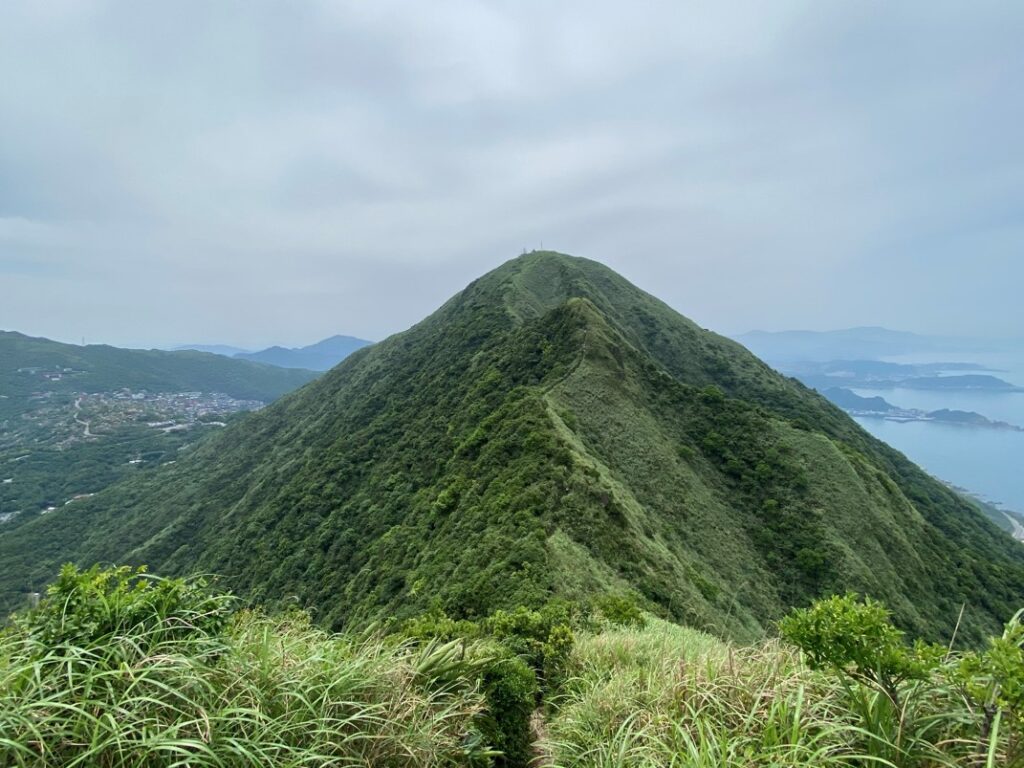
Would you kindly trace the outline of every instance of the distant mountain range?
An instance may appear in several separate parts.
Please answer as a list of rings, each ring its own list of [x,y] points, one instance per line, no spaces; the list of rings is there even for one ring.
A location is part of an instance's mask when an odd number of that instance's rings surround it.
[[[110,391],[121,388],[167,392],[188,391],[219,392],[238,398],[268,402],[314,379],[318,374],[311,370],[282,371],[279,367],[192,350],[175,351],[127,349],[104,345],[78,346],[7,331],[0,331],[0,392],[5,396],[0,402],[0,414],[21,408],[24,398],[41,389],[58,393]]]
[[[234,357],[288,368],[301,368],[319,371],[325,371],[331,369],[354,352],[373,343],[372,342],[350,336],[337,335],[311,345],[298,348],[289,348],[274,346],[258,352],[236,354]]]
[[[1021,346],[1021,341],[980,339],[958,337],[923,335],[877,327],[859,327],[830,331],[810,331],[800,330],[775,332],[753,331],[734,337],[757,356],[771,362],[820,361],[847,359],[873,360],[888,357],[918,353],[981,353],[998,351]]]
[[[971,363],[942,362],[923,364],[901,364],[870,360],[831,360],[826,362],[804,361],[797,362],[773,361],[776,367],[782,372],[800,379],[804,384],[823,392],[832,387],[879,389],[905,389],[956,392],[960,391],[989,392],[1020,392],[1024,389],[999,377],[975,372],[989,370],[980,365]]]
[[[293,370],[196,351],[133,350],[101,345],[77,346],[11,332],[0,332],[0,536],[55,507],[76,502],[118,481],[173,462],[209,434],[245,412],[254,410],[314,379],[318,372]]]
[[[780,615],[823,594],[852,590],[885,601],[902,627],[916,635],[948,641],[963,611],[959,637],[970,643],[999,628],[1024,596],[1024,549],[970,504],[864,430],[825,398],[770,368],[738,344],[701,328],[599,263],[545,251],[523,255],[475,281],[421,323],[350,358],[305,388],[220,430],[170,463],[26,523],[0,538],[0,591],[23,601],[24,585],[46,583],[63,561],[147,563],[159,573],[217,572],[227,586],[261,604],[309,606],[322,624],[337,628],[393,618],[399,621],[436,606],[455,618],[476,618],[519,605],[541,607],[554,596],[581,599],[609,592],[628,593],[662,615],[732,637],[759,637]]]
[[[225,345],[209,345],[198,344],[194,345],[184,345],[175,347],[173,351],[185,351],[187,350],[205,352],[228,357],[233,357],[237,355],[251,352],[251,350]]]
[[[373,343],[367,340],[341,335],[336,335],[311,345],[295,348],[273,346],[263,350],[254,352],[226,345],[187,345],[176,348],[195,350],[287,368],[297,368],[316,371],[325,371],[331,369],[354,352]]]

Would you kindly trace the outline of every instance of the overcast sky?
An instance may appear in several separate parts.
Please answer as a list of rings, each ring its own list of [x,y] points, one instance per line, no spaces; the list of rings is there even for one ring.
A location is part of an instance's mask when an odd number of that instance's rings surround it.
[[[527,249],[543,247],[601,260],[703,325],[725,332],[876,325],[926,332],[1024,336],[1024,3],[948,2],[528,2],[136,2],[5,0],[0,7],[0,327],[67,340],[150,346],[189,342],[297,345],[340,332],[377,340],[419,320],[474,277]]]

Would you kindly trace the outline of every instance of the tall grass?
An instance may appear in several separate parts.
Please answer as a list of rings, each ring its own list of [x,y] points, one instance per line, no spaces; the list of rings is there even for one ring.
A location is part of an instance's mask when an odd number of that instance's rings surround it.
[[[565,766],[631,767],[752,765],[805,766],[840,762],[853,738],[852,727],[831,701],[826,680],[802,670],[793,654],[776,644],[738,650],[699,632],[656,621],[644,630],[618,629],[579,639],[572,663],[572,675],[548,731],[555,764]]]
[[[369,766],[389,768],[468,765],[486,755],[473,726],[483,700],[467,676],[461,645],[435,643],[417,646],[377,637],[335,636],[313,628],[303,615],[274,618],[243,611],[231,617],[218,632],[182,631],[181,613],[119,627],[114,633],[63,641],[16,629],[0,633],[0,766],[110,766]]]
[[[829,765],[915,767],[1008,765],[1004,743],[978,743],[967,736],[976,731],[978,713],[972,713],[955,687],[936,684],[919,690],[916,683],[906,688],[897,714],[884,693],[862,686],[850,686],[839,678],[808,670],[795,650],[774,640],[740,649],[693,630],[653,620],[646,629],[617,629],[579,637],[569,664],[569,676],[547,726],[546,750],[551,757],[546,764],[563,768],[637,768],[749,766],[805,767]]]
[[[271,617],[252,611],[234,612],[232,598],[211,593],[201,581],[161,580],[127,568],[78,570],[68,565],[41,605],[0,632],[0,767],[77,766],[81,768],[277,766],[526,768],[681,768],[837,766],[915,768],[1024,766],[1024,626],[1017,615],[984,652],[953,653],[915,645],[914,654],[932,660],[912,677],[898,679],[868,665],[875,642],[857,642],[856,626],[836,637],[862,653],[863,668],[840,663],[810,668],[795,648],[774,640],[740,648],[691,629],[649,618],[644,627],[611,625],[607,613],[580,619],[575,633],[559,619],[565,611],[501,613],[478,625],[433,615],[415,623],[411,636],[333,635],[313,627],[305,613]],[[644,619],[622,610],[610,612],[634,626]]]

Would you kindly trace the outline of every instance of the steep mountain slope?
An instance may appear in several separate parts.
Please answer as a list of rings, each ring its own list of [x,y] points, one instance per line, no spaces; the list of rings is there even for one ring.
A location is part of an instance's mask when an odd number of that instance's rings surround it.
[[[244,359],[289,368],[302,368],[320,371],[329,370],[354,352],[373,343],[368,341],[348,336],[336,335],[314,344],[298,348],[288,348],[276,346],[256,352],[235,354],[235,358]]]
[[[869,435],[825,399],[768,368],[739,345],[702,329],[598,263],[546,252],[523,255],[479,279],[416,327],[357,353],[316,382],[205,443],[175,465],[34,522],[0,541],[0,590],[48,577],[60,560],[131,560],[172,572],[200,569],[223,574],[231,586],[263,601],[296,598],[334,627],[421,610],[438,600],[452,613],[473,616],[504,606],[608,590],[634,590],[663,614],[730,636],[759,635],[788,606],[827,592],[853,588],[886,600],[906,628],[931,637],[948,636],[964,603],[966,636],[992,631],[1024,601],[1024,550],[958,497]]]

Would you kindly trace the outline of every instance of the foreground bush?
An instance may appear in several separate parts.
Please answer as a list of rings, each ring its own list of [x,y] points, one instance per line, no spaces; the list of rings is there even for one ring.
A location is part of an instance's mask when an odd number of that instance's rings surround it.
[[[489,760],[474,724],[483,705],[460,645],[433,643],[415,645],[381,639],[332,636],[311,627],[303,614],[273,619],[247,611],[231,616],[229,599],[210,596],[200,583],[155,579],[128,570],[79,572],[67,567],[40,607],[0,635],[0,766],[357,766],[394,767],[471,765]]]
[[[783,637],[801,649],[812,668],[827,671],[842,687],[844,703],[867,738],[862,746],[870,757],[900,766],[963,765],[988,767],[1024,765],[1021,724],[1024,713],[1024,632],[1019,613],[1008,622],[1002,636],[990,639],[986,650],[960,653],[918,640],[911,646],[892,623],[889,612],[880,603],[848,594],[819,600],[809,608],[795,610],[779,624]]]
[[[552,601],[539,611],[521,607],[512,611],[500,611],[479,621],[453,620],[438,606],[426,614],[407,622],[402,629],[404,635],[417,642],[458,641],[467,642],[485,650],[489,660],[481,666],[482,691],[485,698],[485,710],[478,722],[485,741],[501,753],[494,762],[501,768],[524,768],[535,758],[532,727],[535,714],[562,679],[563,669],[573,644],[572,624],[581,619],[573,605],[560,601]]]

